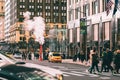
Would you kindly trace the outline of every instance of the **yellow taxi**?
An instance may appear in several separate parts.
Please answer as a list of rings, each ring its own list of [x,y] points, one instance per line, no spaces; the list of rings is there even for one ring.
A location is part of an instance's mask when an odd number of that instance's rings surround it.
[[[60,53],[58,52],[50,52],[48,55],[48,61],[51,62],[60,62],[61,64],[62,60],[62,57]]]

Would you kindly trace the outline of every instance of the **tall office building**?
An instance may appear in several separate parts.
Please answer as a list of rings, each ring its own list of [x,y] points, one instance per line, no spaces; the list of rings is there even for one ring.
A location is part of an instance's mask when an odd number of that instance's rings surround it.
[[[30,18],[32,19],[32,18],[36,16],[40,16],[44,18],[45,19],[46,27],[46,35],[50,34],[49,33],[49,29],[57,28],[57,30],[61,32],[62,30],[62,33],[65,33],[64,29],[66,28],[66,18],[67,14],[66,11],[67,9],[66,4],[67,0],[5,0],[5,41],[13,42],[17,42],[18,44],[18,42],[23,40],[24,38],[27,42],[28,40],[29,39],[31,35],[28,33],[30,32],[24,31],[23,26],[24,26],[23,22],[24,20],[23,13],[27,11],[29,11],[31,14]]]
[[[0,42],[3,42],[4,40],[4,3],[5,1],[4,0],[0,0]]]
[[[84,53],[87,59],[88,52],[89,54],[90,52],[90,51],[93,47],[96,48],[96,51],[97,49],[100,57],[102,55],[100,54],[103,48],[111,48],[109,49],[113,50],[119,46],[120,46],[120,13],[119,8],[120,2],[118,2],[118,6],[117,11],[115,15],[113,15],[113,12],[115,4],[111,4],[108,16],[106,13],[109,10],[106,10],[107,4],[107,0],[67,0],[67,16],[68,32],[69,48],[68,50],[69,56],[74,56],[76,51],[75,47],[76,48],[77,46],[80,51],[84,51]],[[84,33],[80,23],[84,19],[85,21],[83,22],[87,23],[83,26],[86,26],[86,30]],[[115,0],[110,0],[114,3]]]

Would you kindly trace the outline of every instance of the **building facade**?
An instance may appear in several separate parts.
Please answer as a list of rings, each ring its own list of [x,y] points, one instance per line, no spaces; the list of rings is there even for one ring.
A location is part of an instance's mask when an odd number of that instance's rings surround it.
[[[67,19],[66,21],[67,14],[66,12],[67,8],[66,6],[67,0],[6,0],[5,3],[5,13],[6,11],[5,16],[5,41],[14,42],[18,43],[19,41],[23,41],[23,39],[25,39],[27,43],[29,41],[27,40],[31,37],[30,33],[32,32],[28,32],[21,28],[25,27],[24,26],[23,22],[24,20],[23,13],[27,11],[29,11],[31,14],[30,19],[33,19],[33,17],[38,16],[40,16],[44,18],[45,20],[46,26],[45,37],[50,34],[49,33],[50,29],[53,29],[57,31],[56,35],[58,35],[60,32],[63,37],[64,36],[66,35],[66,25]],[[45,43],[50,43],[48,44],[56,45],[56,43],[52,43],[50,42],[49,38],[45,38]],[[62,37],[62,41],[61,42],[66,39]],[[50,47],[48,46],[50,45],[46,44],[44,45]],[[58,40],[58,37],[56,37],[56,40]],[[53,49],[52,47],[51,49]],[[59,41],[60,43],[60,40]]]
[[[119,33],[120,19],[119,21],[120,16],[120,12],[119,9],[113,17],[113,10],[115,5],[113,4],[111,8],[110,7],[110,11],[109,15],[106,15],[106,8],[107,0],[67,0],[67,16],[68,34],[68,56],[74,56],[76,53],[76,47],[78,47],[81,52],[82,50],[87,58],[91,48],[92,49],[94,47],[98,50],[100,57],[101,55],[102,48],[111,48],[109,49],[114,50],[119,45],[120,45]],[[82,31],[81,27],[80,22],[81,19],[85,19],[86,24],[87,28],[86,27],[86,32],[85,34],[80,31]],[[113,0],[112,0],[113,2],[115,1]]]
[[[4,40],[4,12],[5,14],[4,7],[5,1],[4,0],[0,0],[0,42],[3,42]]]

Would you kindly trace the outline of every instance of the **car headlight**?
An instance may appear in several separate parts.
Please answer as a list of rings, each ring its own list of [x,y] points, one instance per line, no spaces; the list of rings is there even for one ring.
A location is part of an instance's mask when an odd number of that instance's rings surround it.
[[[63,75],[61,74],[57,74],[56,76],[58,80],[63,80]]]

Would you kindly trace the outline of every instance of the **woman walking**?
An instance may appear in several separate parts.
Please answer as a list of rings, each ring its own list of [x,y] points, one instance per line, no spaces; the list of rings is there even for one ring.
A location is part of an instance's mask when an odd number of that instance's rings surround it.
[[[92,71],[95,70],[95,66],[98,73],[99,71],[98,65],[99,61],[98,56],[95,49],[94,48],[92,55],[92,64],[90,69],[90,73],[94,72]]]

